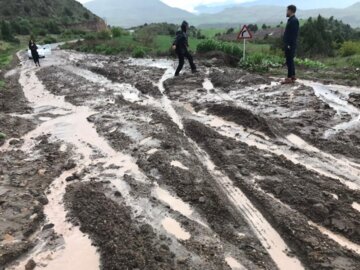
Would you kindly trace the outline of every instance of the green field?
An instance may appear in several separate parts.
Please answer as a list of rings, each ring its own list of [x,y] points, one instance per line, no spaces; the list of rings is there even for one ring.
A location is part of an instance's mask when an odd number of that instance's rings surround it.
[[[157,51],[165,52],[169,51],[174,40],[174,38],[170,36],[160,35],[155,38],[155,40],[154,49]],[[193,38],[189,38],[189,44],[190,48],[192,51],[196,51],[196,49],[197,45],[203,40]]]

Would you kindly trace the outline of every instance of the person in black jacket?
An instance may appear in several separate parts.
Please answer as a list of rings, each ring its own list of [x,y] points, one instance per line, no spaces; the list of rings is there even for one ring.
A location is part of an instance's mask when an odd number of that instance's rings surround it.
[[[192,72],[195,73],[196,71],[196,67],[193,61],[193,56],[189,53],[188,48],[188,37],[187,32],[189,28],[189,24],[185,21],[182,22],[181,29],[176,34],[176,38],[174,42],[173,43],[173,48],[178,56],[179,62],[177,69],[175,73],[175,76],[179,76],[180,72],[184,66],[185,58],[187,58],[189,62]]]
[[[31,39],[29,42],[29,48],[31,52],[32,57],[34,61],[35,65],[40,67],[40,65],[39,58],[40,58],[37,50],[38,48],[33,40]]]
[[[287,9],[287,17],[289,18],[287,24],[284,35],[285,54],[287,67],[288,67],[288,74],[287,78],[283,82],[283,84],[295,83],[296,79],[295,65],[294,61],[297,45],[297,41],[299,33],[299,21],[295,15],[297,9],[295,5],[290,5]]]

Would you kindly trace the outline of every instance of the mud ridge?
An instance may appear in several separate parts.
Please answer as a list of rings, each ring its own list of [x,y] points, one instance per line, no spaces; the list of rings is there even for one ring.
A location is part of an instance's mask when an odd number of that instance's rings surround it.
[[[116,203],[104,194],[104,189],[101,183],[79,183],[67,187],[67,191],[65,198],[72,217],[80,222],[80,228],[82,232],[89,234],[100,250],[101,256],[102,269],[155,269],[181,269],[181,266],[176,266],[175,255],[169,250],[167,240],[161,241],[154,232],[151,226],[139,223],[133,219],[127,206],[118,197]]]
[[[282,236],[286,238],[288,244],[306,265],[310,269],[325,269],[328,267],[336,269],[356,269],[360,263],[360,257],[352,252],[343,248],[335,242],[329,239],[317,230],[309,226],[306,218],[301,214],[295,212],[279,204],[270,197],[255,187],[252,179],[260,173],[261,176],[270,178],[282,172],[275,167],[271,166],[275,158],[273,158],[261,166],[258,159],[260,158],[265,161],[264,155],[259,153],[254,148],[222,136],[196,121],[187,121],[185,124],[186,133],[200,145],[210,156],[217,166],[222,166],[231,179],[247,194],[252,201],[281,233]],[[246,150],[247,154],[242,158],[237,152]],[[302,174],[306,169],[299,166],[293,166],[298,168]],[[249,165],[257,159],[257,163],[253,163],[254,169]],[[356,226],[357,220],[353,218],[354,226]],[[350,222],[351,214],[345,221]],[[250,154],[255,151],[253,160]],[[358,215],[350,210],[352,215]],[[283,160],[279,165],[283,162],[289,163]],[[312,211],[310,208],[306,211]],[[294,197],[291,193],[289,196]]]

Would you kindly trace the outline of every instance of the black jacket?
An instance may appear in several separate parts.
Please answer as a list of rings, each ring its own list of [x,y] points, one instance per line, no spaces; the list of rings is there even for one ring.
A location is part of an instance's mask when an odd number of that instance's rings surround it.
[[[188,37],[187,33],[182,30],[180,30],[176,33],[176,37],[173,43],[176,47],[176,51],[179,55],[179,53],[184,54],[188,51]]]
[[[288,20],[286,28],[284,35],[284,39],[285,48],[295,49],[297,45],[297,41],[299,33],[300,26],[299,21],[296,17],[297,16],[293,16],[288,19]]]

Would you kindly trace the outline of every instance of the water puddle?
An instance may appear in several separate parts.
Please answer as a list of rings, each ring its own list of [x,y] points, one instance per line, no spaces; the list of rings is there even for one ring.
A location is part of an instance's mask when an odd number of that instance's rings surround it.
[[[116,83],[111,81],[105,77],[96,73],[92,72],[88,70],[79,68],[72,66],[64,66],[63,69],[68,71],[74,74],[84,78],[89,81],[93,83],[102,85],[100,89],[105,88],[114,91],[114,95],[118,94],[123,96],[125,100],[132,102],[136,102],[141,100],[140,97],[141,94],[138,89],[129,84],[123,83]]]
[[[308,222],[311,226],[315,227],[321,232],[325,235],[326,235],[331,239],[336,242],[340,245],[348,249],[352,250],[358,254],[360,254],[360,246],[352,242],[346,238],[337,234],[334,233],[321,226],[310,221]]]
[[[360,204],[355,202],[352,204],[352,207],[356,210],[360,212]]]
[[[187,240],[191,238],[191,234],[184,230],[178,222],[172,218],[166,217],[167,218],[163,219],[162,224],[165,230],[169,233],[176,237],[177,239],[182,240]]]
[[[225,260],[226,262],[232,270],[246,270],[246,268],[237,261],[237,260],[230,256],[226,257]]]
[[[339,115],[345,114],[349,114],[353,118],[348,122],[342,123],[333,127],[325,132],[324,135],[325,138],[335,135],[341,131],[357,127],[359,127],[360,123],[360,110],[354,106],[347,102],[347,98],[350,92],[355,90],[350,87],[341,86],[335,85],[326,85],[319,83],[308,81],[300,81],[305,85],[313,88],[316,95],[331,107],[336,110]]]
[[[182,169],[185,170],[189,170],[189,168],[185,166],[179,161],[174,160],[174,161],[171,162],[171,166],[177,167]]]
[[[164,82],[168,79],[174,77],[175,70],[173,66],[173,62],[168,60],[161,60],[153,61],[150,59],[130,59],[129,63],[133,65],[143,66],[154,67],[165,69],[165,71],[162,77],[158,83],[157,82],[157,86],[162,94],[163,94],[161,100],[161,106],[164,111],[169,115],[174,123],[178,125],[181,130],[183,129],[183,124],[181,120],[181,118],[177,113],[172,104],[171,100],[164,94],[165,92]]]
[[[156,197],[163,202],[167,204],[174,210],[179,212],[183,215],[191,219],[193,212],[192,208],[188,204],[184,202],[180,199],[173,196],[168,191],[157,186],[153,191]]]
[[[210,79],[206,77],[204,80],[203,84],[203,88],[208,91],[213,90],[214,88],[214,86]]]

